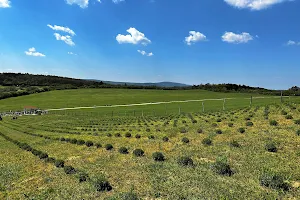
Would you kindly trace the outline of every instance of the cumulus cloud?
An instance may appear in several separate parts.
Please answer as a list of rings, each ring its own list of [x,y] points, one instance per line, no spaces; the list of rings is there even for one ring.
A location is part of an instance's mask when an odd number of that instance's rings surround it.
[[[28,51],[25,51],[25,54],[29,56],[41,57],[45,57],[45,55],[39,52],[38,53],[34,47],[31,48],[30,47]]]
[[[292,41],[294,40],[289,40],[286,44],[286,45],[291,46],[296,45],[300,45],[300,42]]]
[[[74,31],[67,27],[59,26],[55,25],[53,26],[49,24],[47,26],[53,30],[58,31],[60,31],[68,33],[73,36],[76,35]]]
[[[148,53],[143,50],[137,50],[138,52],[144,56],[149,56],[150,57],[154,55],[152,52]]]
[[[68,35],[64,36],[61,35],[57,33],[54,33],[54,35],[56,39],[57,40],[59,40],[63,41],[67,44],[71,46],[74,46],[75,44],[72,40],[71,36]]]
[[[67,4],[71,5],[76,4],[82,8],[87,8],[89,3],[89,0],[66,0]]]
[[[238,44],[242,43],[246,43],[252,40],[253,40],[253,36],[252,36],[248,33],[244,32],[240,34],[238,34],[231,32],[224,32],[226,33],[222,36],[222,40],[225,42]]]
[[[292,0],[223,0],[230,5],[241,9],[245,9],[245,8],[253,10],[261,10],[269,7],[275,4],[276,4],[289,1],[294,1]]]
[[[187,37],[185,37],[185,41],[187,45],[192,45],[192,44],[200,41],[204,41],[206,40],[206,36],[203,34],[199,32],[194,31],[190,31],[189,34],[189,36]]]
[[[12,3],[8,0],[0,0],[0,8],[9,8],[10,7],[10,3]]]
[[[119,34],[116,36],[116,40],[117,40],[119,44],[127,43],[134,44],[141,44],[146,45],[152,42],[142,33],[136,29],[131,27],[126,31],[130,34],[126,35]]]

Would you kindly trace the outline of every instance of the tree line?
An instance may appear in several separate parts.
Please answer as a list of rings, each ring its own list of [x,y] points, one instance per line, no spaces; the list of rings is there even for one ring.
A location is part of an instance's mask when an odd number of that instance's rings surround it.
[[[182,87],[161,87],[153,85],[154,86],[132,85],[122,84],[118,85],[108,84],[101,81],[86,80],[80,79],[62,77],[49,75],[34,75],[26,73],[0,73],[0,86],[6,86],[4,87],[0,87],[0,99],[26,95],[37,93],[45,92],[55,90],[76,89],[83,88],[115,88],[138,89],[146,89],[169,90],[187,90],[200,89],[217,92],[227,92],[250,93],[257,93],[267,95],[281,95],[281,91],[277,90],[271,90],[263,88],[257,87],[252,87],[244,85],[232,84],[204,84]],[[300,96],[300,88],[296,86],[291,88],[283,91],[283,95],[293,95]]]

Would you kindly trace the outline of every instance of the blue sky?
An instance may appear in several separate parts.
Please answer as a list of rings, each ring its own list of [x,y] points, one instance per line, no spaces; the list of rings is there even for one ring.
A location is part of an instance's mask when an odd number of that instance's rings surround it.
[[[300,11],[300,0],[280,0],[152,0],[86,0],[0,0],[0,72],[25,72],[37,74],[50,74],[71,77],[118,81],[143,82],[173,81],[190,84],[211,83],[234,83],[278,89],[284,89],[296,85],[300,85]]]

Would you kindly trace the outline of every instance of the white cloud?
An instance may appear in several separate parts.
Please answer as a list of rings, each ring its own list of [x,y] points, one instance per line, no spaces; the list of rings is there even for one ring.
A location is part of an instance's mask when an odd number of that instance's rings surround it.
[[[12,3],[8,0],[0,0],[0,8],[9,8],[10,7],[10,3]]]
[[[124,1],[126,0],[112,0],[113,3],[117,4]]]
[[[59,26],[55,25],[53,26],[49,24],[47,26],[53,30],[58,31],[62,31],[68,33],[73,36],[76,35],[74,31],[67,27]]]
[[[292,0],[223,0],[230,5],[241,9],[245,9],[245,8],[253,10],[261,10],[269,7],[275,4],[276,4],[289,1],[294,1]]]
[[[231,32],[225,32],[225,33],[222,37],[222,39],[224,42],[240,44],[241,43],[246,43],[252,40],[253,40],[253,36],[252,36],[248,33],[244,32],[240,34],[238,34]]]
[[[72,52],[68,52],[69,55],[78,55]]]
[[[25,54],[29,56],[41,57],[45,57],[45,55],[41,53],[35,51],[37,50],[33,47],[31,49],[30,47],[28,51],[25,51]]]
[[[289,46],[296,45],[300,45],[300,42],[297,42],[295,41],[290,40],[285,44]]]
[[[152,52],[148,53],[143,50],[137,50],[138,52],[144,56],[149,56],[150,57],[154,55]]]
[[[189,34],[191,34],[187,37],[185,37],[185,41],[187,45],[191,45],[192,44],[200,41],[204,41],[206,40],[206,36],[203,34],[199,32],[194,31],[190,31]]]
[[[72,40],[71,36],[68,35],[64,36],[61,35],[57,33],[54,33],[54,35],[56,39],[57,40],[59,40],[63,41],[67,44],[71,46],[74,46],[75,44]]]
[[[66,0],[67,4],[71,5],[76,4],[82,8],[87,8],[89,3],[89,0]]]
[[[119,44],[127,43],[136,44],[140,44],[146,45],[152,42],[144,35],[144,34],[140,32],[136,29],[131,27],[126,31],[131,34],[127,35],[124,35],[118,34],[116,38]]]

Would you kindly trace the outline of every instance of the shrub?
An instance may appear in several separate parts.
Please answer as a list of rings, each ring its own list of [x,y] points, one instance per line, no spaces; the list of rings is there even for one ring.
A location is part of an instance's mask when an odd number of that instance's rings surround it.
[[[284,181],[284,177],[279,174],[275,173],[271,171],[267,171],[265,170],[261,175],[259,179],[261,187],[262,186],[267,187],[273,189],[282,190],[286,191],[290,189],[290,187],[288,183]]]
[[[287,115],[288,113],[286,111],[282,110],[281,113],[283,115]]]
[[[212,127],[217,127],[218,126],[215,122],[214,124],[213,122]]]
[[[112,199],[109,200],[140,200],[140,199],[137,194],[133,192],[133,189],[132,191],[118,194],[115,198],[114,196]]]
[[[209,146],[212,145],[212,140],[208,138],[205,138],[202,140],[202,144]]]
[[[155,136],[151,135],[149,135],[148,138],[151,139],[155,139]]]
[[[277,152],[277,148],[275,143],[273,142],[267,142],[265,146],[265,149],[270,152]]]
[[[81,145],[85,144],[85,141],[80,139],[80,140],[77,141],[77,145]]]
[[[245,120],[248,121],[252,119],[250,117],[246,117]]]
[[[222,130],[218,129],[216,130],[216,134],[222,134],[223,133]]]
[[[138,139],[142,138],[141,137],[141,135],[137,134],[135,137]]]
[[[48,158],[48,154],[43,152],[43,154],[42,152],[39,156],[40,159],[44,159]]]
[[[185,143],[189,143],[189,139],[185,137],[183,139],[182,137],[182,142]]]
[[[70,140],[70,143],[75,144],[77,143],[77,139],[74,138]]]
[[[152,154],[152,156],[155,162],[156,161],[164,161],[165,159],[164,155],[160,152],[156,152]]]
[[[97,143],[95,144],[96,148],[101,148],[103,146],[99,143]]]
[[[182,120],[182,123],[185,124],[186,124],[186,120]]]
[[[51,163],[55,163],[55,159],[51,157],[47,157],[45,160],[45,162]]]
[[[55,166],[59,168],[63,168],[64,166],[64,161],[62,160],[56,160],[54,164]]]
[[[34,149],[32,149],[32,154],[36,156],[40,156],[38,155],[42,154],[42,152],[38,150]]]
[[[71,166],[65,166],[63,167],[66,174],[75,174],[76,172],[75,168],[74,168]]]
[[[237,141],[233,140],[230,142],[230,146],[233,147],[240,147],[240,145]]]
[[[247,123],[246,121],[246,126],[253,126],[253,122],[249,121]]]
[[[277,126],[278,124],[279,123],[275,120],[271,120],[270,123],[271,126]]]
[[[216,162],[211,165],[211,169],[216,173],[222,175],[226,175],[230,176],[234,173],[233,172],[230,167],[230,166],[227,162],[227,160],[222,158],[218,158]]]
[[[127,132],[125,135],[125,137],[130,138],[131,137],[131,133]]]
[[[80,183],[83,182],[87,181],[89,177],[87,173],[83,172],[79,172],[78,177]]]
[[[222,120],[221,119],[217,119],[216,122],[221,122]]]
[[[192,119],[192,123],[195,123],[193,124],[197,123],[197,120],[194,119],[193,121]]]
[[[122,147],[120,148],[119,149],[119,153],[124,154],[128,154],[128,149],[126,147]]]
[[[229,128],[230,127],[233,127],[233,123],[228,123]]]
[[[300,119],[298,119],[294,121],[295,124],[300,125]]]
[[[114,147],[110,144],[106,144],[105,147],[106,150],[112,150],[113,148]]]
[[[134,155],[138,157],[144,156],[144,151],[141,149],[135,149],[133,152]]]
[[[113,134],[107,133],[107,137],[111,137],[112,135]]]
[[[300,129],[296,131],[296,133],[299,137],[300,136]]]
[[[187,133],[187,131],[184,127],[180,129],[180,133]]]
[[[116,133],[115,136],[116,137],[121,137],[121,134],[120,133]]]
[[[193,166],[194,165],[193,160],[189,157],[180,157],[177,161],[178,164],[182,166]]]
[[[146,128],[146,132],[150,132],[150,128]]]
[[[245,128],[240,128],[237,130],[241,133],[245,133]]]
[[[169,140],[170,139],[166,136],[164,136],[162,140],[165,142],[168,142]]]
[[[93,146],[93,142],[91,141],[87,141],[86,144],[87,147],[89,147]]]
[[[106,191],[110,191],[112,190],[112,186],[110,184],[106,179],[106,178],[103,177],[105,176],[99,176],[101,177],[97,177],[93,182],[93,184],[97,191],[101,192]]]
[[[65,138],[63,137],[59,139],[61,140],[59,141],[65,141]]]
[[[292,115],[286,115],[285,118],[288,119],[293,119]]]
[[[197,133],[200,133],[198,134],[203,133],[203,131],[200,127],[197,131]]]

